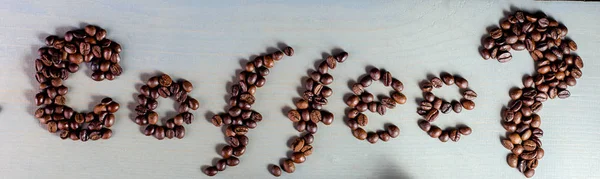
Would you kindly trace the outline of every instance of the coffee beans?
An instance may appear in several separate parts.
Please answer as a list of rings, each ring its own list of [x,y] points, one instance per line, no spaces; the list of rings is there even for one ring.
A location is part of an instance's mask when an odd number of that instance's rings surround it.
[[[280,167],[276,165],[272,165],[274,166],[270,167],[270,173],[275,176],[277,177],[281,176],[282,172]]]
[[[452,107],[453,112],[460,113],[463,109],[470,110],[474,109],[475,104],[472,100],[477,99],[477,94],[475,91],[468,89],[468,82],[466,79],[443,72],[439,77],[434,77],[423,83],[427,85],[431,84],[434,88],[441,88],[442,84],[451,85],[455,84],[460,88],[464,90],[462,93],[463,98],[461,102],[455,101],[451,103],[437,97],[431,92],[433,88],[426,87],[422,89],[424,96],[424,100],[420,102],[417,113],[425,118],[418,122],[419,127],[433,138],[437,138],[442,142],[446,142],[449,140],[456,142],[459,140],[461,135],[471,135],[472,129],[467,126],[463,126],[456,129],[448,128],[450,129],[442,130],[436,126],[432,126],[430,123],[435,121],[438,117],[440,113],[448,113]]]
[[[387,71],[374,68],[367,71],[368,75],[364,76],[358,83],[353,84],[351,88],[354,95],[352,95],[346,99],[346,103],[351,109],[347,116],[349,119],[347,123],[355,137],[360,140],[366,140],[372,144],[376,143],[380,139],[383,141],[389,141],[390,138],[396,138],[399,134],[399,128],[393,125],[388,125],[388,129],[386,131],[368,132],[361,128],[367,125],[369,121],[367,115],[363,114],[367,109],[372,112],[376,112],[381,115],[384,115],[387,111],[387,109],[392,109],[398,104],[402,104],[406,103],[406,97],[401,93],[404,88],[402,82],[392,77],[391,73]],[[366,91],[365,88],[371,85],[373,81],[382,81],[385,86],[390,86],[395,90],[391,93],[391,97],[383,97],[380,102],[376,102],[374,95]],[[432,103],[422,103],[426,106],[432,107]]]
[[[491,45],[489,40],[484,40],[482,46],[486,49],[480,54],[493,53],[491,49],[502,48],[504,43],[512,44],[511,48],[505,50],[502,55],[511,57],[509,50],[527,50],[536,63],[536,73],[532,76],[526,76],[523,80],[523,88],[513,89],[508,93],[511,99],[503,115],[504,121],[503,125],[509,133],[508,139],[502,140],[502,144],[520,158],[516,166],[527,178],[532,177],[538,164],[537,157],[538,152],[531,151],[542,151],[540,138],[543,133],[540,128],[541,120],[537,114],[542,108],[542,102],[558,97],[563,99],[569,97],[571,93],[567,90],[567,86],[575,86],[577,78],[581,77],[581,69],[583,65],[582,58],[571,52],[577,50],[577,44],[571,40],[565,40],[568,30],[565,26],[541,13],[530,14],[526,12],[518,11],[507,17],[508,21],[502,21],[501,25],[503,33],[492,33],[484,39],[496,39]],[[498,57],[497,60],[503,63],[509,61]],[[509,149],[508,141],[515,146]],[[514,35],[526,37],[515,39]],[[509,166],[515,167],[514,163],[509,162]]]
[[[118,43],[105,39],[106,31],[97,26],[89,25],[82,29],[76,30],[66,32],[64,39],[53,35],[46,37],[45,42],[48,47],[43,47],[37,50],[40,57],[34,61],[34,66],[36,71],[35,78],[40,84],[40,92],[34,96],[36,105],[41,107],[36,110],[35,116],[40,122],[46,126],[48,131],[52,133],[60,133],[61,139],[68,139],[85,141],[89,140],[108,139],[112,136],[112,132],[109,128],[115,123],[115,115],[113,114],[119,110],[119,104],[108,98],[103,99],[101,104],[96,105],[93,113],[82,113],[76,112],[70,107],[66,105],[67,99],[68,88],[64,85],[63,81],[68,79],[69,73],[73,73],[77,72],[81,63],[85,61],[89,63],[92,68],[92,79],[98,81],[106,79],[112,80],[119,75],[122,70],[119,64],[120,60],[116,61],[119,56],[120,51],[116,52],[113,49]],[[99,29],[103,31],[104,35],[101,40],[109,43],[103,44],[85,42],[85,38],[89,35],[83,29]],[[89,51],[94,48],[107,51],[116,57],[114,62],[109,59],[93,58]],[[84,120],[85,115],[89,116],[90,120]],[[114,73],[109,69],[114,69],[120,73]],[[87,125],[87,129],[82,128]]]
[[[244,67],[245,71],[240,72],[238,76],[238,83],[231,86],[231,97],[229,97],[229,108],[226,113],[217,114],[212,117],[211,122],[218,127],[224,127],[224,133],[227,138],[228,146],[224,147],[221,152],[223,158],[213,166],[221,171],[226,170],[221,161],[225,161],[228,166],[237,166],[240,161],[237,157],[241,157],[245,153],[249,140],[246,134],[252,129],[256,128],[263,117],[260,113],[252,110],[252,106],[256,101],[255,94],[257,89],[266,84],[266,76],[270,74],[270,68],[274,67],[275,63],[283,59],[284,55],[291,56],[294,54],[294,49],[290,47],[286,47],[283,51],[279,51],[261,56],[257,57],[251,61],[246,63]],[[174,81],[169,89],[174,92],[177,100],[184,102],[191,110],[199,106],[196,100],[191,100],[186,94],[193,89],[192,84],[187,81],[182,81],[178,86]],[[300,121],[305,123],[302,126],[302,130],[306,130],[306,121],[310,121],[310,111],[300,112],[311,108],[308,98],[300,100],[296,104],[300,110],[288,111],[288,118],[293,121]],[[277,167],[270,168],[272,174],[277,176],[281,175],[281,168]],[[181,132],[181,138],[184,134],[184,130],[182,126],[175,126],[176,137],[178,133],[179,128]],[[312,88],[315,81],[310,81],[311,93],[306,97],[314,98],[314,94]],[[324,81],[329,82],[332,78],[325,76]],[[164,82],[168,83],[169,79],[165,78]],[[321,114],[320,118],[324,118],[324,114]],[[321,87],[318,92],[324,89]],[[304,113],[308,116],[303,117]],[[318,80],[321,80],[321,75]]]
[[[137,96],[138,105],[136,109],[138,115],[135,119],[136,123],[142,126],[148,124],[150,124],[143,133],[147,136],[153,135],[157,139],[161,140],[165,138],[171,139],[174,137],[180,139],[185,136],[185,129],[182,125],[183,123],[190,124],[194,117],[192,113],[188,112],[190,109],[195,110],[199,108],[199,103],[196,99],[189,97],[187,93],[193,88],[191,83],[186,80],[181,80],[178,82],[174,82],[170,76],[166,74],[152,77],[140,89],[141,94]],[[166,121],[165,127],[158,125],[159,117],[158,113],[152,111],[157,108],[158,103],[153,96],[151,91],[156,91],[162,98],[174,97],[180,106],[178,110],[180,112],[175,117]],[[221,116],[215,115],[211,120],[214,126],[223,125],[223,120]],[[105,108],[110,111],[113,107],[109,105]]]

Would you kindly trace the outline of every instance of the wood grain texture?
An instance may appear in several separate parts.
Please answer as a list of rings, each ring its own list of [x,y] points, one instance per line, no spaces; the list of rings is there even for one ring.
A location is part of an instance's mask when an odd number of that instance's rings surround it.
[[[507,152],[498,141],[505,131],[500,125],[500,109],[509,101],[508,90],[520,84],[522,75],[533,72],[533,62],[526,52],[515,53],[512,62],[504,64],[480,59],[477,49],[486,27],[497,24],[504,13],[516,7],[529,10],[542,10],[569,27],[569,37],[578,43],[578,53],[585,61],[584,76],[571,91],[572,95],[569,99],[546,102],[542,111],[545,157],[536,171],[536,178],[600,178],[600,125],[599,96],[600,73],[599,30],[600,3],[541,2],[514,0],[491,0],[469,1],[460,0],[386,1],[371,3],[364,1],[336,1],[326,2],[315,0],[293,2],[271,1],[163,1],[159,0],[103,1],[72,1],[0,0],[0,169],[0,178],[206,178],[200,168],[213,163],[224,143],[221,130],[211,125],[205,118],[224,109],[226,103],[226,87],[247,59],[265,52],[283,42],[295,47],[296,55],[280,62],[273,68],[265,86],[258,91],[255,108],[265,116],[258,128],[249,133],[251,143],[239,166],[229,168],[216,178],[270,178],[266,167],[286,156],[288,139],[297,134],[283,112],[299,95],[297,91],[306,72],[334,48],[342,48],[350,53],[350,58],[331,73],[336,80],[332,85],[334,93],[325,109],[335,113],[336,119],[331,126],[319,126],[314,153],[292,174],[284,174],[281,178],[522,178],[519,172],[507,166],[505,159]],[[70,89],[68,104],[79,110],[91,110],[90,106],[105,95],[123,104],[113,128],[114,136],[110,140],[84,143],[61,140],[43,129],[32,115],[35,108],[32,100],[36,90],[33,65],[37,49],[43,45],[43,38],[49,34],[60,34],[88,23],[100,25],[108,30],[108,37],[121,43],[124,73],[114,81],[93,82],[85,69],[71,76],[66,83]],[[195,122],[187,127],[185,139],[159,141],[141,134],[137,125],[131,121],[131,110],[138,87],[148,76],[162,72],[190,80],[197,88],[190,94],[201,101]],[[389,111],[385,117],[369,114],[372,119],[367,129],[376,130],[386,123],[393,123],[401,128],[400,138],[374,145],[354,139],[342,119],[346,108],[342,97],[351,92],[347,84],[365,73],[366,66],[383,67],[404,82],[408,104]],[[417,127],[416,99],[421,97],[417,84],[429,74],[438,74],[442,71],[463,75],[479,95],[476,110],[441,116],[437,123],[442,127],[463,123],[473,127],[473,134],[465,137],[458,143],[442,143],[428,136]],[[161,99],[158,110],[163,118],[174,109],[172,100]],[[453,87],[439,90],[442,97],[458,99],[457,89]],[[374,91],[385,92],[378,83]]]

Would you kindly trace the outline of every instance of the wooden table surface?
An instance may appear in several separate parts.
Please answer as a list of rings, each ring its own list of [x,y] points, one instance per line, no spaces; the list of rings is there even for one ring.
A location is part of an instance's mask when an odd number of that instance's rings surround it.
[[[521,77],[534,71],[532,60],[526,52],[515,52],[512,62],[501,64],[493,60],[483,61],[477,51],[487,26],[496,25],[506,12],[514,9],[541,10],[569,27],[568,37],[578,42],[578,53],[584,60],[583,76],[571,90],[571,98],[547,101],[542,112],[543,145],[546,153],[536,170],[535,178],[600,178],[600,122],[599,101],[600,67],[598,46],[600,42],[600,4],[588,2],[540,2],[516,0],[491,0],[469,1],[460,0],[386,1],[371,3],[364,1],[330,1],[309,0],[293,2],[273,1],[163,1],[159,0],[101,1],[70,1],[0,0],[0,178],[206,178],[201,169],[214,162],[219,155],[217,151],[225,144],[221,130],[207,120],[212,114],[222,112],[227,104],[227,86],[248,59],[286,43],[296,49],[295,55],[279,62],[271,71],[266,85],[257,91],[255,109],[263,114],[264,120],[248,134],[251,142],[239,165],[218,174],[216,178],[272,178],[266,167],[287,156],[289,139],[298,134],[284,113],[298,96],[302,77],[336,47],[351,53],[349,59],[331,72],[336,81],[331,85],[334,92],[326,108],[337,117],[331,126],[320,125],[314,144],[314,153],[291,174],[284,174],[281,178],[523,178],[519,172],[506,164],[507,151],[499,142],[506,132],[500,125],[500,110],[509,100],[508,89],[521,85]],[[68,30],[81,27],[86,24],[95,24],[108,29],[108,37],[123,45],[122,60],[123,74],[114,81],[93,82],[86,66],[64,83],[70,88],[67,103],[79,111],[87,111],[104,96],[110,96],[122,105],[110,140],[82,142],[64,141],[46,131],[32,115],[35,109],[33,97],[37,91],[33,63],[45,37],[50,34],[63,34]],[[131,119],[137,89],[148,77],[162,72],[190,80],[196,87],[190,95],[200,100],[201,108],[194,112],[197,120],[188,127],[185,139],[159,141],[141,134],[138,127]],[[402,131],[399,138],[373,145],[355,139],[342,120],[346,106],[342,98],[351,92],[348,85],[359,78],[369,66],[385,68],[405,84],[406,104],[389,111],[385,116],[370,114],[369,130],[377,130],[387,123],[397,124]],[[473,133],[457,142],[442,143],[427,136],[415,123],[420,117],[415,112],[421,94],[417,84],[431,74],[438,74],[443,71],[463,75],[478,94],[476,110],[441,116],[436,123],[442,127],[466,124],[473,128]],[[161,99],[158,111],[164,120],[174,113],[172,99]],[[456,86],[438,90],[440,95],[448,99],[459,99]],[[376,83],[372,91],[383,94],[389,90]]]

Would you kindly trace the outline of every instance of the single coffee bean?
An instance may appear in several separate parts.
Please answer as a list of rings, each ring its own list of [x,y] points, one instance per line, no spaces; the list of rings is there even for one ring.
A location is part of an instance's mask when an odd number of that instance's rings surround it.
[[[313,121],[309,121],[307,122],[306,123],[306,131],[307,131],[314,134],[315,133],[318,131],[318,127],[317,124],[312,122]]]
[[[439,127],[435,126],[431,126],[430,131],[429,129],[428,134],[433,138],[439,138],[440,135],[441,137],[442,131]]]
[[[537,147],[539,148],[535,151],[536,153],[536,159],[542,159],[544,155],[544,151],[541,147]]]
[[[420,106],[419,105],[420,109],[427,110],[431,110],[433,107],[432,103],[425,101],[421,101]]]
[[[450,111],[451,107],[452,107],[450,103],[443,101],[442,104],[439,109],[440,111],[441,112],[445,114],[446,114]]]
[[[245,152],[246,148],[245,146],[238,146],[240,147],[235,147],[233,150],[233,155],[238,157],[242,156]]]
[[[218,160],[215,166],[215,168],[219,171],[224,171],[226,169],[227,165],[226,161],[228,160],[224,159],[221,159],[219,160]]]
[[[524,149],[521,144],[515,144],[513,149],[512,152],[513,154],[518,155],[522,154],[524,150]]]
[[[332,113],[325,111],[321,111],[321,115],[322,117],[321,122],[323,122],[323,124],[328,125],[332,124],[334,119],[334,115]]]
[[[232,157],[227,158],[227,162],[226,162],[228,166],[237,166],[240,162],[240,160],[236,157],[232,156]]]
[[[346,121],[346,123],[350,129],[354,130],[358,128],[359,127],[358,122],[354,119],[350,119]]]
[[[513,168],[517,167],[519,159],[517,155],[513,154],[509,154],[507,157],[507,162],[510,167]]]
[[[520,135],[518,134],[520,133],[512,133],[508,136],[509,138],[513,144],[521,144],[522,140]]]
[[[156,126],[155,129],[154,133],[154,137],[158,139],[159,140],[163,140],[165,137],[165,131],[163,127],[161,126]]]
[[[526,140],[524,141],[523,141],[522,145],[525,151],[533,151],[537,148],[537,144],[534,141],[530,140]]]
[[[379,139],[379,135],[378,137],[377,133],[373,132],[369,132],[367,135],[367,141],[372,144],[376,143]]]
[[[543,137],[543,130],[538,128],[534,128],[532,131],[532,136],[536,138],[540,138]]]
[[[364,87],[369,87],[372,83],[373,80],[372,79],[370,76],[366,76],[364,77],[360,80],[360,84]]]
[[[557,98],[564,99],[565,99],[569,97],[570,96],[570,92],[569,91],[565,89],[566,90],[562,90],[558,91],[557,96],[559,97]]]
[[[454,76],[453,76],[449,74],[444,72],[444,74],[443,72],[440,76],[443,82],[447,85],[453,85],[455,83],[455,79]]]
[[[337,62],[335,58],[336,57],[330,56],[328,57],[327,57],[325,61],[327,64],[329,68],[334,69],[335,69],[336,65],[337,67]]]
[[[369,71],[369,75],[372,79],[376,81],[380,79],[381,77],[381,71],[379,69],[375,68],[374,68]]]
[[[292,56],[294,53],[294,49],[291,47],[286,47],[285,49],[284,47],[283,53],[287,56]]]
[[[305,156],[309,156],[311,155],[313,151],[313,147],[310,145],[306,145],[301,149],[300,153],[301,151],[304,155]]]
[[[442,131],[441,135],[437,138],[442,142],[447,142],[449,139],[450,141],[450,139],[449,135],[447,131]]]
[[[470,135],[472,133],[472,129],[471,128],[467,126],[462,126],[464,127],[460,127],[458,130],[460,134],[466,135]]]
[[[520,89],[512,89],[511,91],[510,89],[509,96],[512,98],[510,99],[516,100],[520,98],[522,94],[522,90]]]
[[[470,110],[474,109],[475,105],[475,103],[473,101],[469,100],[462,100],[461,105],[462,105],[464,109],[469,110]]]
[[[276,165],[274,165],[270,167],[270,172],[273,176],[277,177],[281,176],[282,172],[280,167]]]
[[[352,90],[355,95],[359,95],[363,93],[364,91],[364,87],[359,83],[355,83],[357,84],[353,84],[352,89]]]
[[[393,92],[391,96],[392,96],[392,98],[396,103],[401,104],[405,104],[407,99],[405,95],[399,92]]]
[[[435,77],[430,80],[430,81],[433,87],[437,88],[441,88],[443,84],[443,82],[440,78],[436,77]]]
[[[367,103],[373,102],[374,98],[373,94],[372,94],[368,92],[365,92],[360,95],[362,102]]]
[[[208,176],[214,176],[218,173],[218,169],[216,167],[212,166],[210,167],[209,167],[205,169],[204,168],[204,173]]]
[[[452,104],[452,108],[455,113],[459,113],[461,112],[463,107],[461,103],[457,101],[452,101],[451,106]]]
[[[440,109],[443,103],[443,100],[438,98],[435,100],[434,100],[433,104],[433,108],[436,109]]]
[[[367,137],[367,132],[363,129],[359,127],[359,128],[353,130],[353,134],[357,139],[361,140],[365,140]]]
[[[469,90],[465,90],[463,93],[463,98],[467,99],[468,100],[475,100],[473,99],[477,98],[477,93],[473,92],[475,91]]]
[[[426,113],[425,120],[427,120],[428,122],[432,122],[435,121],[435,120],[439,114],[439,110],[435,109],[430,110],[427,114]]]
[[[505,139],[504,138],[501,142],[504,147],[509,150],[512,150],[514,147],[514,145],[511,140]]]
[[[304,152],[294,152],[291,157],[291,160],[295,163],[301,163],[305,162],[306,158],[304,154],[302,153]]]
[[[399,92],[403,91],[404,87],[403,83],[400,81],[396,79],[392,79],[391,85],[394,90],[398,92]]]
[[[385,142],[389,141],[391,138],[391,137],[388,132],[384,131],[378,131],[377,134],[379,138],[380,139]]]
[[[455,76],[457,77],[454,77],[455,84],[459,87],[459,88],[464,89],[468,88],[468,81],[465,79],[461,77]]]
[[[531,160],[536,158],[537,152],[535,151],[526,151],[522,153],[518,156],[521,158],[525,160]]]
[[[284,160],[281,166],[282,166],[283,170],[288,173],[293,173],[295,170],[295,166],[293,160],[289,159],[285,160]]]
[[[431,92],[433,88],[432,84],[430,83],[432,82],[426,81],[421,84],[421,88],[423,92]]]
[[[424,120],[420,120],[418,123],[419,126],[423,131],[428,132],[431,128],[431,124],[428,122]]]
[[[304,132],[306,129],[306,122],[304,121],[300,121],[296,123],[296,130],[299,132]]]
[[[457,131],[459,130],[453,129],[448,132],[448,133],[450,140],[452,140],[454,142],[458,142],[460,139],[461,134]]]
[[[297,138],[292,142],[291,147],[294,152],[296,152],[300,151],[305,144],[305,141],[303,137],[299,137]]]

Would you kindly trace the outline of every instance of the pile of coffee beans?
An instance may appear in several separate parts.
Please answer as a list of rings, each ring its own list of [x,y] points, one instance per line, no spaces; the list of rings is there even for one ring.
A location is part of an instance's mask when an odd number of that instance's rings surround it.
[[[314,135],[318,129],[317,124],[321,122],[326,125],[330,125],[334,120],[334,115],[330,112],[321,108],[328,103],[327,98],[333,95],[333,90],[327,86],[334,82],[333,76],[329,74],[329,70],[335,69],[338,63],[344,63],[348,57],[348,52],[342,52],[334,56],[329,56],[319,64],[316,71],[310,72],[307,79],[304,84],[305,90],[302,95],[302,99],[295,101],[296,109],[288,110],[287,117],[293,123],[297,131],[301,133],[305,133],[295,138],[291,145],[292,153],[280,166],[274,164],[269,169],[274,176],[280,176],[282,167],[286,173],[293,173],[295,170],[295,164],[303,163],[306,159],[313,151],[313,146],[311,146],[314,140]]]
[[[528,178],[533,176],[539,161],[545,155],[540,138],[543,136],[543,131],[540,127],[541,119],[537,113],[542,109],[543,103],[549,99],[559,98],[564,99],[569,97],[570,93],[567,88],[576,85],[577,81],[582,75],[583,62],[581,58],[574,53],[577,49],[577,44],[573,41],[566,38],[568,31],[567,27],[552,19],[542,12],[530,13],[521,11],[517,11],[501,21],[500,26],[489,31],[490,36],[485,38],[482,45],[481,54],[484,59],[496,59],[502,63],[512,60],[511,49],[516,51],[527,50],[535,62],[536,74],[524,78],[522,88],[512,89],[509,93],[511,99],[506,108],[502,109],[503,126],[508,132],[507,138],[501,141],[505,148],[512,151],[507,157],[507,162],[510,167],[516,168]]]
[[[461,126],[454,128],[450,128],[443,130],[437,126],[431,125],[437,118],[440,112],[445,114],[453,111],[456,113],[460,113],[464,107],[465,110],[472,110],[476,107],[473,101],[477,96],[477,93],[469,88],[468,81],[460,76],[452,75],[444,72],[438,77],[434,77],[422,83],[421,87],[424,96],[424,100],[420,102],[417,113],[425,118],[422,120],[418,121],[418,126],[432,138],[437,138],[442,142],[446,142],[449,140],[456,142],[460,140],[461,135],[468,135],[472,133],[472,129],[467,126]],[[431,92],[435,88],[441,88],[444,84],[449,86],[456,84],[461,91],[463,97],[460,102],[456,100],[449,102],[436,96]]]
[[[140,90],[141,94],[137,96],[137,100],[138,104],[135,109],[137,116],[135,119],[135,123],[141,126],[147,125],[143,133],[147,136],[154,135],[155,139],[162,140],[165,138],[171,139],[174,137],[180,139],[185,136],[185,128],[183,127],[183,123],[190,124],[194,118],[194,115],[188,111],[199,109],[199,102],[194,98],[187,95],[194,89],[192,83],[186,80],[173,81],[171,77],[165,73],[161,75],[152,77],[147,81],[146,85],[141,86]],[[157,97],[169,98],[167,97],[174,97],[179,106],[177,110],[178,114],[165,122],[165,127],[158,125],[159,117],[158,113],[153,111],[158,107]]]
[[[393,78],[390,72],[376,68],[373,68],[358,82],[352,85],[351,89],[354,93],[346,99],[346,104],[351,108],[346,115],[348,117],[347,124],[356,138],[360,140],[366,140],[372,144],[376,143],[379,139],[386,142],[392,138],[396,138],[400,133],[400,129],[396,126],[390,123],[386,128],[386,130],[380,130],[376,132],[368,132],[361,128],[368,124],[369,119],[363,112],[367,111],[376,112],[381,115],[385,115],[387,109],[391,109],[395,108],[396,104],[405,104],[407,99],[404,94],[401,93],[404,88],[403,84],[400,80]],[[383,97],[379,102],[374,100],[375,98],[373,94],[365,90],[368,87],[374,82],[372,81],[380,81],[387,87],[391,86],[395,90],[391,93],[391,97]]]
[[[103,99],[101,103],[94,108],[94,112],[87,113],[81,112],[76,112],[70,107],[66,105],[66,95],[69,88],[63,85],[63,81],[68,79],[70,73],[74,73],[78,71],[80,66],[83,62],[88,62],[91,66],[93,73],[91,76],[93,80],[98,81],[105,79],[113,80],[122,73],[122,69],[119,64],[120,60],[121,45],[106,38],[107,31],[97,26],[89,25],[82,29],[78,29],[66,32],[64,38],[53,35],[49,36],[45,39],[46,47],[43,47],[38,50],[39,58],[34,61],[36,72],[35,77],[40,86],[40,92],[35,95],[35,102],[37,106],[43,106],[36,110],[34,115],[52,133],[60,132],[60,137],[63,139],[70,138],[74,140],[88,141],[88,139],[97,140],[101,138],[106,139],[112,137],[112,131],[108,128],[114,124],[115,120],[114,112],[118,111],[120,105],[109,98]]]
[[[252,106],[255,102],[255,94],[257,89],[265,85],[266,81],[266,76],[270,73],[269,69],[274,67],[275,62],[282,60],[284,55],[291,56],[295,53],[292,47],[286,47],[283,51],[279,51],[261,56],[256,57],[253,61],[248,62],[245,67],[245,71],[240,72],[238,76],[239,82],[231,87],[231,97],[229,101],[230,107],[226,113],[218,114],[214,115],[211,120],[213,124],[218,127],[224,126],[225,130],[225,135],[229,144],[222,148],[221,153],[222,159],[218,160],[215,165],[204,169],[204,173],[209,176],[214,176],[220,171],[224,171],[227,166],[236,166],[240,163],[239,157],[244,154],[249,141],[246,135],[249,130],[257,127],[258,122],[262,121],[262,115],[256,111],[252,110]]]

